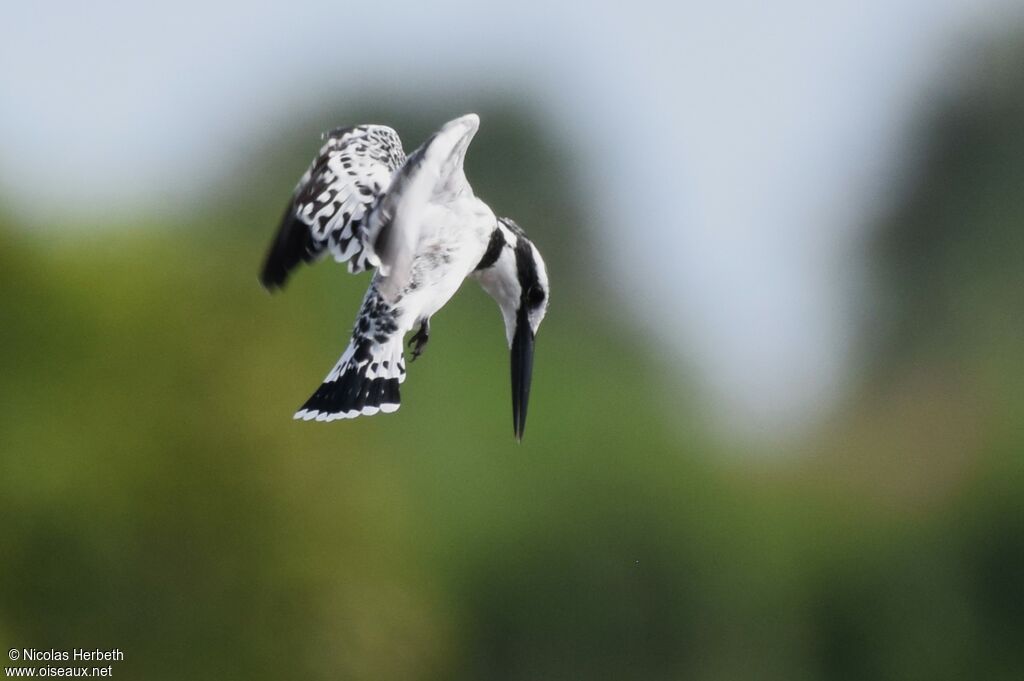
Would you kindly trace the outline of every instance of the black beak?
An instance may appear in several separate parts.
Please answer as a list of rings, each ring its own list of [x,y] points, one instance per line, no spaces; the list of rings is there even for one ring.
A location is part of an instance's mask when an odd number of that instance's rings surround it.
[[[534,348],[534,336],[524,308],[518,315],[516,330],[511,348],[511,373],[514,431],[517,442],[521,442],[525,428],[532,375]]]

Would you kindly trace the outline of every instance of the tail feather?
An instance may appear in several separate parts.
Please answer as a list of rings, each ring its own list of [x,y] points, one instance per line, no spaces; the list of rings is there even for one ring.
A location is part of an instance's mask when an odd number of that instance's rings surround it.
[[[400,384],[405,378],[405,366],[400,336],[383,345],[366,338],[354,339],[318,389],[295,414],[294,418],[304,420],[331,421],[379,413],[392,413],[400,407]]]

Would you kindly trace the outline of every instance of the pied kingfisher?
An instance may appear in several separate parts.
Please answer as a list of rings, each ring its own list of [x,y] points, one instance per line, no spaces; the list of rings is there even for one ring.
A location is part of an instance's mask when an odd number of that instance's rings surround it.
[[[499,217],[473,193],[462,168],[466,151],[479,126],[479,117],[473,113],[448,122],[407,159],[396,131],[382,125],[364,125],[331,131],[315,160],[299,181],[267,255],[260,279],[269,291],[283,287],[291,271],[301,262],[312,262],[329,251],[337,262],[347,262],[350,273],[376,268],[347,347],[321,385],[295,415],[295,419],[327,421],[398,410],[400,385],[406,375],[402,341],[407,331],[420,327],[410,340],[413,360],[421,354],[429,338],[431,316],[447,303],[467,276],[473,276],[497,302],[503,315],[511,359],[514,436],[520,442],[524,432],[531,381],[535,334],[547,311],[549,290],[546,266],[535,246],[513,220]]]

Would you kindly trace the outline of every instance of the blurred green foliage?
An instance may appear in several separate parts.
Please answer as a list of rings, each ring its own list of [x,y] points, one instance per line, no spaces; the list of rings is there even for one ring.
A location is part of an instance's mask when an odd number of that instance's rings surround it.
[[[895,333],[873,347],[873,357],[894,356],[820,433],[785,456],[733,452],[708,437],[647,339],[613,326],[599,308],[609,298],[588,273],[590,254],[575,247],[583,228],[580,207],[570,203],[574,161],[523,111],[496,105],[468,161],[476,190],[529,229],[546,253],[553,277],[553,306],[538,340],[536,377],[526,440],[516,447],[511,434],[507,357],[499,312],[471,282],[433,322],[434,343],[411,369],[398,414],[327,425],[292,422],[289,417],[339,355],[366,282],[328,265],[299,271],[285,295],[271,298],[257,286],[256,271],[284,199],[311,154],[311,133],[339,122],[319,120],[247,158],[240,176],[187,221],[78,231],[33,231],[7,221],[0,230],[0,623],[0,642],[9,647],[119,647],[127,653],[116,674],[137,679],[299,678],[388,680],[439,679],[1017,679],[1024,669],[1024,418],[1020,390],[1021,338],[993,332],[962,344],[944,335],[951,322],[934,318],[931,280],[943,279],[945,297],[984,290],[963,331],[1010,314],[1005,302],[1019,294],[1019,258],[993,278],[994,264],[972,268],[958,258],[975,247],[996,255],[1020,246],[1021,194],[977,177],[1024,178],[1018,118],[989,144],[966,136],[963,153],[942,154],[880,234],[893,244],[877,262],[904,318],[931,321],[935,328],[912,325],[943,351]],[[391,109],[352,113],[352,120],[393,120],[407,139],[421,139],[436,111],[417,117]],[[964,112],[963,130],[989,130],[989,109]],[[944,202],[975,218],[955,220]],[[942,240],[930,238],[941,217]]]

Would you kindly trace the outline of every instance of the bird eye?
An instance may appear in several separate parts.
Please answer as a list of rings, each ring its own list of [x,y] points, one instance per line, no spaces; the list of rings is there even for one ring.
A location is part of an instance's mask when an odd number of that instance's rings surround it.
[[[527,292],[527,302],[532,306],[538,306],[545,300],[545,292],[539,286],[533,285]]]

